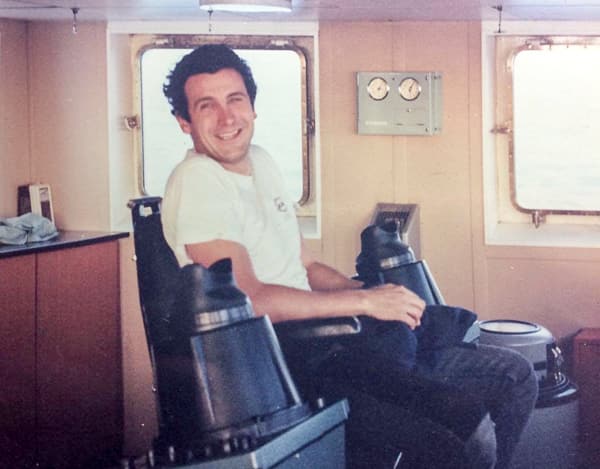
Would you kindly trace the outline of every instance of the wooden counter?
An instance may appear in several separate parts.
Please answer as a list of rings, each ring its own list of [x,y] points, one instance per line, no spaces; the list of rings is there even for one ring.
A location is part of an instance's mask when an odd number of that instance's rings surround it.
[[[123,422],[119,274],[119,238],[127,237],[127,233],[61,232],[57,239],[21,246],[0,246],[0,382],[0,467],[37,467],[44,468],[103,467],[121,453]]]
[[[18,256],[55,250],[82,246],[115,240],[129,236],[129,233],[119,232],[74,231],[60,231],[58,236],[50,240],[20,245],[9,245],[0,243],[0,259],[8,257]]]

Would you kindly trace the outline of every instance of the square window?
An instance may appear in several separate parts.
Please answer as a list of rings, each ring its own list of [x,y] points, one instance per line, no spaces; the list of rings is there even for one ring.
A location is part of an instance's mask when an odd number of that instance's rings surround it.
[[[219,38],[232,47],[250,66],[258,89],[255,105],[257,115],[253,143],[265,148],[277,163],[286,182],[290,195],[301,205],[309,205],[315,195],[310,193],[311,163],[314,151],[312,116],[310,93],[311,76],[310,55],[304,52],[310,48],[296,46],[292,40],[273,40],[263,37],[240,36],[236,41],[233,37]],[[167,76],[178,61],[195,47],[208,41],[219,42],[218,38],[212,37],[208,39],[196,36],[178,36],[166,41],[156,41],[141,48],[139,54],[139,91],[141,112],[140,167],[140,181],[141,193],[162,196],[167,179],[174,166],[181,161],[192,144],[189,136],[183,133],[171,113],[169,104],[163,94],[162,88]],[[307,43],[307,38],[297,38]]]
[[[515,203],[520,209],[553,212],[583,212],[600,210],[600,86],[600,46],[551,45],[521,50],[513,57],[513,179]]]

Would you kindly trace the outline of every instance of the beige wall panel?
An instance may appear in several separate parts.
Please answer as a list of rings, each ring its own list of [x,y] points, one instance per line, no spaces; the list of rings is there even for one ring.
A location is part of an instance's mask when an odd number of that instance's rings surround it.
[[[149,355],[139,301],[136,265],[134,261],[134,252],[133,236],[120,241],[120,263],[122,328],[124,404],[124,435],[125,439],[124,454],[128,456],[133,456],[143,454],[150,448],[152,439],[158,432],[158,426],[154,395],[152,388],[153,381]]]
[[[27,23],[13,20],[0,20],[0,171],[0,217],[12,217],[17,215],[17,186],[31,182],[29,147],[28,72],[27,43]]]
[[[72,33],[70,24],[35,22],[30,25],[31,133],[32,176],[37,180],[51,184],[57,226],[61,229],[106,229],[110,228],[108,181],[107,81],[107,58],[105,25],[100,23],[81,23],[76,34]]]
[[[473,309],[478,312],[485,312],[488,302],[486,283],[487,273],[487,265],[485,261],[483,195],[483,173],[482,168],[483,164],[482,145],[482,97],[480,92],[482,85],[481,54],[481,26],[477,23],[470,23],[468,29],[469,52],[468,85],[470,91],[469,104],[466,110],[469,118],[469,144],[470,148],[469,171],[469,184],[471,196],[471,211],[470,230],[472,242],[473,282]]]
[[[389,24],[357,23],[322,24],[320,35],[320,81],[321,145],[323,237],[323,260],[334,265],[348,275],[355,274],[354,261],[360,248],[359,237],[361,229],[366,225],[377,200],[391,199],[393,192],[391,176],[392,162],[392,139],[357,136],[356,131],[356,71],[383,70],[389,68],[392,49],[391,41],[392,28]]]
[[[407,68],[413,70],[437,70],[443,74],[443,128],[441,134],[431,137],[407,137],[407,182],[411,199],[421,206],[421,229],[422,251],[448,303],[472,307],[473,299],[470,217],[471,200],[470,176],[470,124],[468,111],[470,102],[468,29],[464,23],[450,23],[439,25],[427,23],[413,23],[402,26],[403,35],[411,53],[406,56]]]
[[[127,201],[140,195],[137,190],[136,171],[136,154],[135,139],[141,130],[129,130],[125,125],[125,116],[136,115],[133,102],[134,82],[134,72],[129,44],[129,35],[123,34],[113,34],[109,36],[108,46],[109,50],[108,75],[108,104],[109,162],[111,210],[111,229],[116,230],[124,230],[129,229],[131,222],[131,215],[126,206]]]
[[[136,266],[134,259],[133,237],[121,241],[121,289],[122,333],[124,388],[124,455],[131,456],[143,454],[150,448],[152,439],[158,432],[157,417],[154,396],[152,389],[152,373],[139,300]],[[134,149],[133,141],[135,133],[126,129],[123,123],[123,116],[133,114],[132,94],[134,88],[128,35],[111,35],[109,39],[109,85],[110,89],[108,110],[110,142],[109,158],[111,207],[112,211],[111,226],[114,230],[131,230],[131,212],[126,206],[127,200],[139,196],[135,190]]]
[[[568,259],[556,259],[549,258],[490,258],[488,262],[490,310],[485,316],[490,319],[494,318],[519,319],[536,322],[545,326],[557,337],[565,337],[584,327],[600,327],[600,264],[598,260]]]
[[[469,306],[473,304],[470,210],[470,124],[468,112],[470,95],[468,81],[470,60],[468,28],[462,23],[403,23],[350,23],[322,25],[320,38],[321,70],[320,82],[323,195],[323,258],[347,273],[354,273],[354,260],[360,248],[359,235],[371,216],[376,202],[418,203],[421,209],[422,243],[423,251],[448,301]],[[356,97],[355,72],[368,70],[397,71],[407,70],[424,71],[434,70],[443,72],[444,126],[442,134],[433,137],[411,136],[364,136],[356,134]]]

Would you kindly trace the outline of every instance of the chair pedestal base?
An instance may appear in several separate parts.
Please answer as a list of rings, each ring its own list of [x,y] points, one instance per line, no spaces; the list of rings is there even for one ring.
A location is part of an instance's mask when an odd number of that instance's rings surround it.
[[[307,468],[316,469],[345,469],[345,422],[348,416],[349,408],[347,400],[342,400],[325,408],[282,434],[250,452],[234,455],[224,458],[198,462],[192,462],[181,465],[153,466],[162,469],[303,469]]]

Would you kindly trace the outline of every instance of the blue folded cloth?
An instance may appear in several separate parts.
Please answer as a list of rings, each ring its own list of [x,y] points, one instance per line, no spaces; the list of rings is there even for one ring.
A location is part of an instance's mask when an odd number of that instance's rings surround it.
[[[46,241],[59,235],[57,228],[52,221],[40,215],[30,212],[17,217],[7,218],[0,218],[0,243],[15,245],[20,245],[32,242]]]

